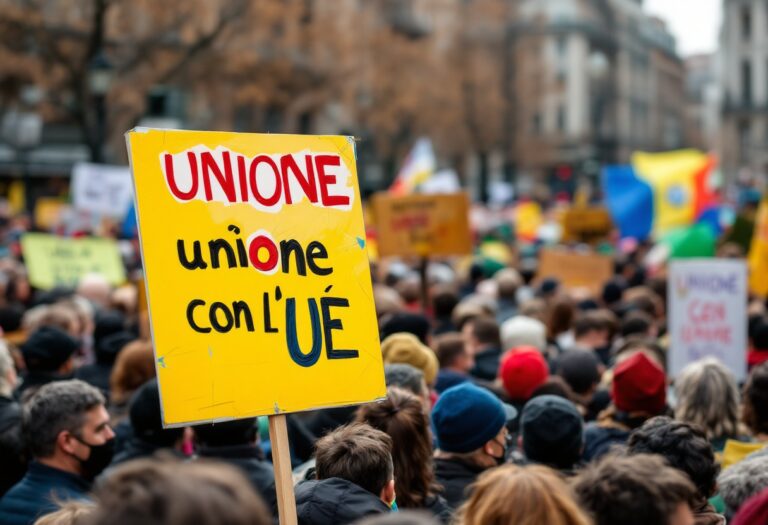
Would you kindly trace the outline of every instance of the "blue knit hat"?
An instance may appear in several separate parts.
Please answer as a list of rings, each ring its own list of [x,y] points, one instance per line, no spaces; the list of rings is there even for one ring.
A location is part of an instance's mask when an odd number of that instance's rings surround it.
[[[512,406],[504,404],[489,392],[470,383],[464,383],[444,391],[435,405],[432,414],[432,423],[439,449],[446,452],[461,453],[471,452],[480,448],[498,434],[506,423],[517,416],[517,412]]]

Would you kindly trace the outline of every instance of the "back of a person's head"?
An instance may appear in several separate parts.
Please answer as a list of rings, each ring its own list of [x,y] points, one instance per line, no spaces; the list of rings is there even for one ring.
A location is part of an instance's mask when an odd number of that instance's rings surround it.
[[[506,268],[497,272],[494,276],[494,280],[496,281],[498,297],[505,299],[515,299],[516,292],[523,282],[523,278],[517,270],[510,268]]]
[[[550,337],[555,337],[560,334],[569,330],[572,326],[576,311],[574,303],[570,297],[564,296],[554,299],[550,306],[547,325],[549,330]]]
[[[599,382],[601,377],[599,360],[595,353],[591,351],[579,349],[574,349],[563,352],[558,359],[555,367],[555,373],[564,379],[575,393],[582,395],[587,394],[590,390],[594,389]]]
[[[479,316],[471,321],[472,333],[478,344],[493,346],[497,348],[501,346],[500,329],[498,323],[494,318],[487,316]]]
[[[126,402],[137,389],[151,379],[155,377],[156,371],[152,343],[148,341],[135,341],[126,345],[118,354],[110,376],[111,401],[118,404]]]
[[[640,310],[630,312],[621,320],[621,335],[626,338],[634,335],[645,336],[649,336],[654,335],[650,333],[654,323],[653,317],[647,313]]]
[[[588,467],[581,471],[575,480],[573,487],[583,507],[591,513],[595,520],[595,525],[643,525],[654,524],[665,525],[681,505],[689,505],[695,499],[696,489],[686,475],[668,465],[663,458],[655,455],[640,454],[635,456],[621,457],[608,455],[599,462]]]
[[[749,498],[768,488],[768,455],[756,455],[737,463],[721,473],[718,479],[718,493],[726,504],[727,514],[731,516],[735,514]]]
[[[377,496],[394,477],[394,470],[392,457],[393,441],[386,433],[364,424],[353,424],[338,428],[318,440],[316,444],[316,473],[317,479],[341,478],[357,485]]]
[[[393,446],[392,455],[396,475],[395,486],[399,505],[405,508],[414,508],[420,506],[433,489],[434,479],[431,460],[433,452],[428,418],[421,400],[411,393],[395,388],[390,388],[384,401],[362,405],[357,412],[356,422],[369,425],[374,428],[384,432],[391,437]]]
[[[749,427],[754,434],[768,433],[768,362],[764,362],[752,369],[749,376],[744,389],[743,410],[743,417],[744,421]]]
[[[521,346],[533,346],[543,351],[546,345],[546,327],[543,322],[536,319],[521,315],[506,320],[500,327],[500,334],[503,350],[507,350],[513,348]]]
[[[402,363],[385,364],[385,379],[387,387],[395,386],[409,391],[418,396],[425,395],[424,389],[425,389],[424,375],[421,370],[411,365]]]
[[[440,368],[447,368],[455,365],[458,359],[462,357],[465,353],[465,344],[462,335],[458,333],[447,333],[436,337],[433,343],[433,347],[437,356]]]
[[[675,414],[676,419],[697,425],[704,429],[709,439],[727,437],[736,438],[739,434],[739,421],[740,397],[736,380],[731,371],[715,358],[706,358],[687,365],[675,380],[675,392],[677,399]]]
[[[183,436],[184,428],[163,428],[161,406],[158,383],[156,379],[152,379],[140,388],[130,401],[129,414],[133,435],[148,443],[162,447],[172,447]]]
[[[80,380],[69,380],[65,381],[56,381],[45,385],[38,390],[24,406],[23,425],[25,438],[30,451],[35,458],[46,458],[51,456],[55,453],[58,436],[62,431],[68,431],[75,435],[79,434],[85,422],[86,413],[92,409],[104,404],[105,400],[99,390]]]
[[[560,469],[571,469],[580,460],[583,446],[583,419],[575,405],[571,402],[561,397],[550,395],[544,395],[532,399],[525,405],[520,418],[520,427],[523,444],[523,450],[528,460]]]
[[[393,334],[404,333],[408,333],[417,337],[422,344],[426,344],[431,327],[428,319],[424,315],[407,312],[400,312],[394,314],[384,321],[380,330],[380,337],[382,341]]]
[[[657,454],[664,457],[669,465],[685,473],[695,485],[702,499],[708,499],[714,492],[719,471],[713,450],[703,431],[699,428],[683,422],[673,420],[665,416],[658,416],[647,421],[632,433],[628,441],[628,451],[632,454]]]
[[[578,338],[587,334],[593,331],[602,331],[609,330],[608,324],[604,316],[600,315],[599,311],[592,310],[582,313],[574,320],[573,327],[575,337]]]
[[[569,488],[555,472],[546,467],[536,466],[521,467],[514,465],[507,465],[487,471],[480,476],[474,485],[469,499],[458,511],[458,524],[463,525],[505,524],[526,525],[591,525],[591,520],[578,506]]]
[[[454,309],[459,301],[458,295],[454,289],[446,287],[442,287],[441,289],[435,291],[432,296],[432,302],[434,315],[438,319],[450,319]]]
[[[204,461],[188,463],[152,460],[134,460],[117,468],[95,491],[96,508],[93,513],[82,520],[82,525],[183,525],[191,523],[198,525],[267,525],[272,522],[269,511],[242,473],[233,467]]]
[[[197,441],[200,445],[211,447],[224,447],[251,444],[255,442],[258,431],[257,418],[246,418],[236,420],[210,424],[198,425],[193,427],[194,433]]]
[[[375,515],[355,522],[355,525],[439,525],[440,523],[430,512],[421,510],[403,510],[401,511]]]
[[[70,500],[65,502],[60,505],[59,509],[54,512],[45,515],[35,521],[34,525],[77,525],[83,523],[87,517],[94,513],[95,507],[92,503],[85,501]]]

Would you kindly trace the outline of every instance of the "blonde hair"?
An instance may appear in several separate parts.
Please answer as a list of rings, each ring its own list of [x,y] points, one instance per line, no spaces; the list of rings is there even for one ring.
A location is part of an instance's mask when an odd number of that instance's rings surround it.
[[[683,369],[675,382],[675,389],[678,401],[675,410],[675,419],[685,422],[698,425],[706,432],[708,439],[727,438],[736,438],[739,434],[739,392],[735,377],[720,361],[710,357],[692,363]]]
[[[76,525],[83,518],[91,514],[95,508],[95,505],[89,502],[81,501],[68,501],[59,504],[59,510],[41,517],[33,525]]]
[[[526,466],[506,465],[483,473],[473,487],[472,497],[458,510],[456,525],[504,525],[512,523],[516,525],[592,525],[591,519],[579,508],[569,487],[553,470],[542,466]]]

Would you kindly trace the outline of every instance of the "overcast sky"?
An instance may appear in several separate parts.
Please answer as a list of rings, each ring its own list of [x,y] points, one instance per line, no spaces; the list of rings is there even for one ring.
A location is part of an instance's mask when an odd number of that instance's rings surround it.
[[[684,56],[697,53],[712,52],[718,48],[718,36],[720,28],[722,0],[645,0],[645,8],[647,12],[658,16],[666,20],[672,32],[677,39],[678,51]]]

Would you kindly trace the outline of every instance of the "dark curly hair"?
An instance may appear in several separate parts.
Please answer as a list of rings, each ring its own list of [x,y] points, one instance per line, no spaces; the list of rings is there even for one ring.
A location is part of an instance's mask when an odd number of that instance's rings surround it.
[[[752,369],[744,388],[743,403],[743,421],[751,430],[755,434],[764,433],[768,433],[768,362],[765,362]]]
[[[667,524],[679,505],[685,503],[692,504],[696,498],[696,490],[690,480],[681,472],[668,466],[663,458],[655,455],[639,454],[634,456],[622,457],[607,455],[599,463],[591,465],[581,471],[574,481],[573,488],[583,507],[591,513],[594,519],[595,525],[634,525]]]
[[[677,421],[665,416],[658,416],[650,419],[632,433],[628,441],[628,453],[633,454],[645,453],[650,454],[657,454],[664,457],[671,466],[685,473],[695,485],[700,496],[706,499],[714,493],[718,474],[720,469],[716,462],[713,450],[704,432],[700,427],[683,422]]]

